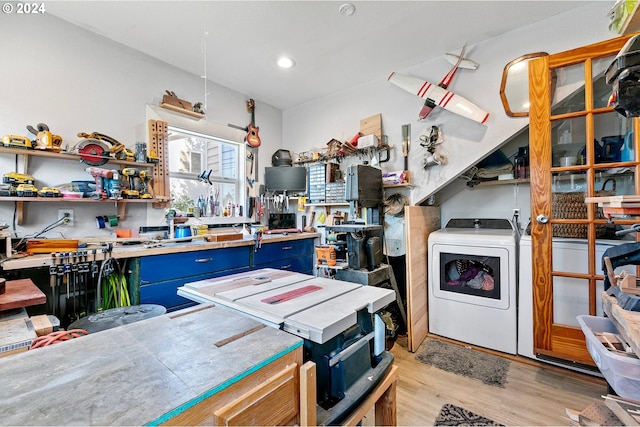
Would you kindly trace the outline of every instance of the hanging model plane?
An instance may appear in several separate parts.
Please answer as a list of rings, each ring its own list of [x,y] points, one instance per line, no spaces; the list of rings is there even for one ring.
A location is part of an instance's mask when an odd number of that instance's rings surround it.
[[[465,47],[457,57],[457,60],[453,67],[445,76],[440,83],[436,85],[424,80],[410,76],[393,72],[388,78],[388,81],[406,91],[414,94],[419,97],[424,98],[425,102],[419,113],[419,120],[425,119],[433,110],[437,105],[456,114],[466,117],[480,123],[485,123],[490,114],[479,107],[461,96],[447,90],[450,83],[459,67],[477,69],[478,64],[464,57]],[[448,61],[450,56],[454,56],[451,54],[447,54]]]

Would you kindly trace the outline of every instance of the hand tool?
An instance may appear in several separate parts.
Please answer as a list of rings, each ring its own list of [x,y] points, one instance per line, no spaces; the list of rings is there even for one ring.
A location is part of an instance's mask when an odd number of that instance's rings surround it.
[[[404,169],[406,172],[409,168],[408,163],[408,156],[410,145],[410,138],[411,124],[406,124],[402,126],[403,151],[404,163]]]
[[[56,267],[56,258],[55,253],[51,253],[51,264],[49,269],[50,277],[51,297],[52,307],[52,311],[54,315],[56,314],[55,310],[55,306],[53,303],[55,300],[55,291],[57,274]]]
[[[57,289],[56,294],[56,298],[54,302],[56,306],[54,309],[54,314],[56,309],[59,310],[60,289],[63,283],[65,270],[64,267],[63,253],[57,253],[56,255],[57,263],[56,268],[57,280],[56,287]]]

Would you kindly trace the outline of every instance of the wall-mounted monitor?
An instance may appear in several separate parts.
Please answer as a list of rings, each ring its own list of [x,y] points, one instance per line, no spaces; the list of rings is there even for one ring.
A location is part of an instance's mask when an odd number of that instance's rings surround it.
[[[265,167],[265,189],[270,192],[276,192],[303,193],[306,191],[306,167],[295,167],[281,166],[279,167]]]

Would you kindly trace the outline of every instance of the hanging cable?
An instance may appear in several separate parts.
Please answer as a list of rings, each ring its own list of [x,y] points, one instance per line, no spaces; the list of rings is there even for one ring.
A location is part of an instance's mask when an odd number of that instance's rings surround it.
[[[40,231],[37,234],[25,236],[16,243],[13,248],[15,252],[19,252],[23,251],[26,247],[26,239],[33,239],[37,238],[43,234],[56,228],[62,225],[67,222],[69,218],[63,217],[46,226]]]

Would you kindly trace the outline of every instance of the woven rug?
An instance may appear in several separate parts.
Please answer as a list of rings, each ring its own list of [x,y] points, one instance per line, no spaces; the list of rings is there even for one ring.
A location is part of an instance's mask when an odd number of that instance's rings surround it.
[[[503,425],[465,409],[451,404],[444,404],[434,422],[434,426],[503,426]]]
[[[425,342],[420,352],[416,355],[416,359],[422,362],[446,371],[476,379],[490,385],[501,387],[505,386],[510,361],[506,359],[469,348],[449,343],[435,339],[430,339]]]

